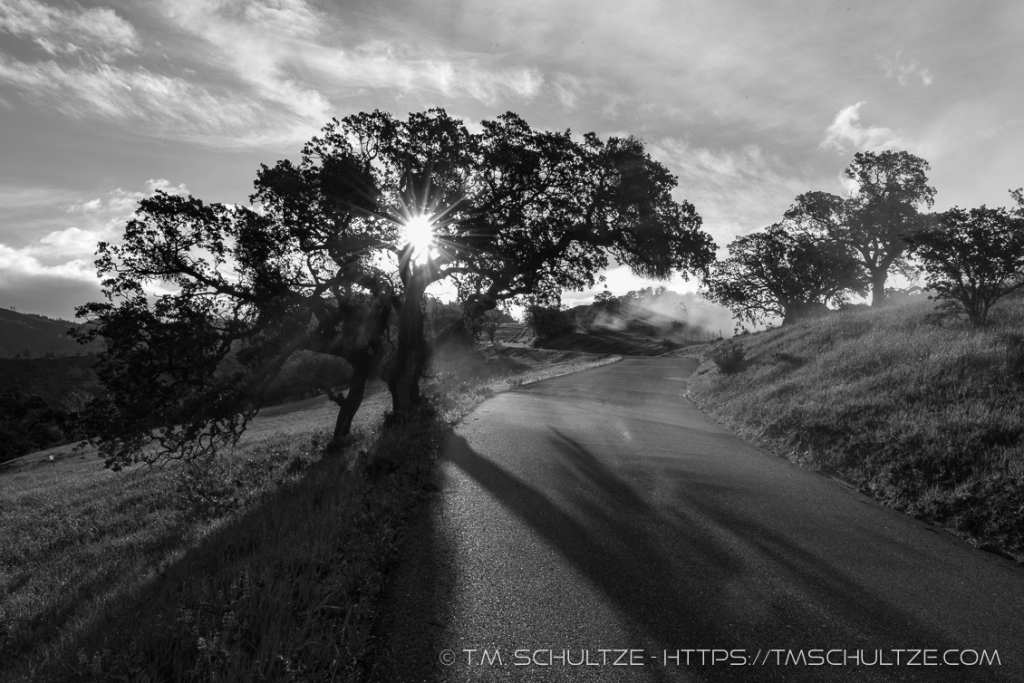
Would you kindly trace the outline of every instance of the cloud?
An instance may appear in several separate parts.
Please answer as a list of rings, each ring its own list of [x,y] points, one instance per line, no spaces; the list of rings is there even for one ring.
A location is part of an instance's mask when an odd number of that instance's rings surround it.
[[[245,84],[255,97],[291,108],[296,114],[323,124],[332,116],[335,99],[352,97],[353,89],[390,90],[399,96],[420,92],[440,93],[450,97],[468,97],[491,106],[506,97],[529,101],[540,93],[545,80],[543,74],[532,66],[499,66],[488,56],[461,52],[446,53],[419,49],[406,42],[392,38],[366,38],[338,23],[336,19],[303,0],[276,0],[260,6],[238,1],[193,0],[166,5],[167,19],[202,41],[203,61],[230,70],[234,78]]]
[[[295,120],[285,112],[277,111],[229,92],[216,93],[181,78],[155,73],[141,67],[125,69],[109,64],[65,65],[53,60],[31,63],[9,59],[0,53],[0,82],[21,90],[29,101],[51,107],[73,118],[96,119],[135,124],[144,132],[157,137],[168,137],[227,147],[242,147],[286,140],[302,139],[315,128],[308,126],[297,131]]]
[[[164,18],[185,35],[172,50],[161,43],[141,40],[133,27],[109,9],[53,8],[31,0],[15,0],[13,5],[0,4],[3,31],[34,40],[49,53],[50,58],[32,62],[0,52],[0,85],[12,88],[31,104],[47,106],[73,118],[126,124],[142,135],[229,149],[290,145],[307,139],[338,112],[336,103],[371,89],[400,99],[410,94],[442,94],[449,98],[467,98],[492,106],[504,100],[531,101],[543,92],[546,78],[538,68],[520,64],[506,65],[487,54],[419,49],[389,35],[388,39],[366,38],[305,0],[269,0],[265,2],[189,0],[157,6]],[[129,55],[139,56],[128,66],[115,59]]]
[[[103,197],[86,200],[76,200],[68,206],[66,215],[75,218],[78,224],[54,230],[21,246],[14,246],[0,242],[0,305],[16,305],[22,310],[69,318],[73,315],[73,308],[91,298],[95,301],[99,295],[99,281],[94,263],[96,247],[99,241],[116,242],[137,208],[139,200],[153,195],[157,189],[176,194],[188,194],[188,189],[184,184],[174,185],[165,179],[151,179],[145,183],[145,190],[132,191],[116,188]],[[41,188],[34,191],[22,190],[21,195],[27,197],[64,196],[60,193]]]
[[[0,212],[5,212],[37,209],[41,207],[51,207],[55,205],[65,204],[74,198],[75,194],[69,190],[37,187],[27,187],[7,185],[0,185]]]
[[[153,195],[159,190],[172,194],[187,195],[188,189],[185,184],[173,185],[167,179],[151,179],[146,182],[144,191],[131,191],[117,188],[107,193],[106,197],[75,201],[67,207],[66,215],[77,217],[77,225],[52,231],[16,250],[20,256],[35,259],[41,264],[65,263],[69,258],[80,259],[91,259],[99,241],[116,241],[128,221],[132,218],[140,200]]]
[[[759,145],[748,145],[738,149],[715,149],[693,146],[687,140],[678,138],[663,138],[647,144],[651,155],[679,177],[678,199],[684,198],[693,203],[703,220],[703,227],[715,240],[720,249],[739,235],[750,233],[780,219],[795,196],[806,189],[806,181],[792,175],[781,160],[767,153]]]
[[[886,149],[907,147],[907,142],[896,132],[889,128],[871,126],[865,127],[860,125],[860,109],[866,102],[861,101],[844,108],[837,113],[831,125],[826,128],[826,136],[819,145],[820,149],[834,149],[838,151],[847,151],[850,147],[862,151],[880,151]]]
[[[91,212],[98,211],[102,206],[102,200],[98,198],[87,201],[80,201],[75,203],[68,207],[67,213],[78,212]]]
[[[7,285],[9,280],[42,275],[51,276],[74,280],[81,280],[91,282],[97,281],[95,270],[85,259],[75,259],[52,265],[45,264],[26,250],[14,249],[0,243],[0,287]]]
[[[596,98],[600,98],[600,107],[610,107],[613,111],[616,104],[622,100],[621,96],[612,94],[613,86],[602,78],[591,76],[585,76],[564,72],[556,72],[551,80],[549,87],[564,110],[573,111],[585,106],[584,102],[592,103]]]
[[[18,37],[30,39],[51,55],[74,55],[95,57],[104,61],[110,61],[119,56],[134,54],[138,51],[140,43],[139,37],[133,26],[109,8],[99,7],[84,9],[76,5],[66,9],[54,7],[32,0],[6,0],[0,4],[0,30]]]
[[[921,67],[917,61],[906,63],[900,61],[902,52],[897,52],[894,59],[889,59],[880,55],[876,55],[875,59],[885,72],[887,78],[895,78],[901,86],[905,86],[913,79],[920,79],[924,87],[929,86],[935,79],[929,69]]]

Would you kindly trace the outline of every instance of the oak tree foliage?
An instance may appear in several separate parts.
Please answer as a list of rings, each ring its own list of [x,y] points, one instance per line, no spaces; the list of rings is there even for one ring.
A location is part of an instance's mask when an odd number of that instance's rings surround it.
[[[285,160],[259,168],[250,207],[235,207],[161,193],[142,201],[120,244],[100,244],[97,263],[107,300],[80,306],[78,313],[93,323],[81,336],[107,342],[98,369],[109,399],[93,415],[101,449],[109,464],[177,458],[194,459],[236,439],[260,406],[266,388],[294,354],[304,352],[339,357],[352,366],[347,386],[323,386],[339,409],[335,440],[347,434],[369,378],[380,374],[387,382],[396,415],[410,412],[421,400],[419,387],[429,356],[431,338],[452,330],[426,330],[426,288],[446,279],[458,290],[468,322],[506,301],[554,303],[562,290],[591,287],[612,258],[644,277],[666,278],[676,272],[705,273],[715,248],[692,205],[671,199],[677,179],[650,157],[639,140],[535,130],[514,113],[504,114],[471,134],[461,121],[436,108],[400,119],[379,110],[334,120],[306,144],[298,161]],[[413,244],[403,226],[419,216],[434,225],[431,247]]]
[[[828,304],[838,305],[846,301],[849,294],[865,292],[866,284],[862,270],[843,245],[789,230],[780,222],[760,232],[740,237],[728,245],[729,257],[715,264],[706,284],[705,297],[730,309],[738,320],[754,324],[768,322],[777,317],[785,325],[825,310]]]
[[[981,326],[987,322],[990,311],[998,300],[1024,285],[1024,215],[1006,209],[982,207],[967,210],[955,207],[938,215],[935,225],[909,238],[914,255],[921,261],[926,273],[927,286],[941,302],[940,308],[949,313],[965,313],[972,325]]]
[[[885,282],[890,272],[897,271],[912,273],[912,266],[906,257],[908,245],[906,237],[927,226],[930,217],[920,211],[933,205],[935,189],[928,184],[927,170],[931,169],[927,161],[908,152],[887,150],[882,152],[859,152],[843,173],[858,188],[850,197],[842,197],[818,190],[799,195],[784,216],[788,221],[818,237],[832,240],[845,245],[867,272],[871,287],[873,307],[885,304]]]

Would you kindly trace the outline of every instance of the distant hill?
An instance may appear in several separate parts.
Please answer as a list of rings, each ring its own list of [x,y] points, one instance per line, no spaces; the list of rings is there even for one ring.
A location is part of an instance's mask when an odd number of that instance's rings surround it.
[[[102,351],[102,343],[96,342],[82,346],[67,334],[70,329],[80,327],[77,323],[0,308],[0,358],[25,357],[26,351],[31,358],[45,357],[47,354],[69,356],[83,355]]]

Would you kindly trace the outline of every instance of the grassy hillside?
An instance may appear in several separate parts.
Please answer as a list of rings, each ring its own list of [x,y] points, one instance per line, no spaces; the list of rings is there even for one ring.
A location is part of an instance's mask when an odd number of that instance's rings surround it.
[[[713,345],[740,344],[746,358],[733,373],[725,373],[710,360],[703,363],[690,384],[690,395],[704,408],[734,426],[738,431],[793,461],[836,474],[897,509],[940,523],[982,546],[1024,559],[1024,300],[1018,298],[998,305],[994,324],[979,330],[948,322],[941,326],[929,319],[933,304],[925,299],[884,309],[845,312]]]
[[[27,350],[33,357],[42,357],[48,353],[72,356],[87,353],[99,353],[103,347],[97,342],[83,346],[67,335],[69,328],[78,327],[76,323],[31,314],[27,314],[0,308],[0,358],[10,358]]]
[[[520,383],[614,361],[583,354],[490,348],[483,354],[451,356],[435,366],[439,379],[430,389],[435,410],[393,431],[377,429],[390,397],[378,382],[357,416],[352,445],[341,455],[325,455],[322,449],[337,412],[322,396],[261,411],[236,450],[195,471],[178,468],[109,472],[92,452],[75,452],[69,446],[33,453],[0,466],[0,681],[196,680],[249,681],[361,680],[372,665],[375,643],[371,636],[380,593],[406,519],[418,501],[432,490],[427,484],[436,446],[444,429],[484,397]]]

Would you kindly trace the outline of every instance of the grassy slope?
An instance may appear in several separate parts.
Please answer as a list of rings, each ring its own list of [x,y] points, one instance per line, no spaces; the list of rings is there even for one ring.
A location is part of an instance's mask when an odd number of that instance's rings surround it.
[[[702,364],[690,384],[691,396],[705,409],[730,423],[738,431],[795,462],[834,473],[896,508],[942,524],[981,545],[1024,558],[1024,299],[1000,304],[996,323],[980,331],[957,325],[938,326],[927,319],[933,305],[925,300],[885,309],[849,312],[737,339],[744,349],[746,360],[737,373],[723,374],[710,360]]]
[[[500,354],[494,347],[481,356],[449,362],[437,368],[446,381],[435,388],[438,418],[427,417],[382,436],[376,427],[389,402],[379,386],[357,416],[358,437],[342,457],[323,457],[319,449],[334,422],[335,410],[321,398],[270,408],[256,419],[237,449],[197,476],[171,470],[111,473],[94,457],[63,447],[26,456],[0,466],[0,635],[0,680],[15,680],[307,680],[313,678],[358,679],[373,648],[369,636],[384,572],[391,561],[403,521],[421,497],[440,432],[483,397],[524,382],[615,360],[576,354],[519,350]]]

